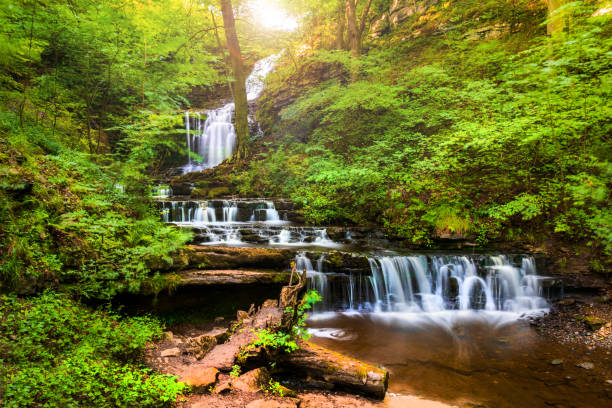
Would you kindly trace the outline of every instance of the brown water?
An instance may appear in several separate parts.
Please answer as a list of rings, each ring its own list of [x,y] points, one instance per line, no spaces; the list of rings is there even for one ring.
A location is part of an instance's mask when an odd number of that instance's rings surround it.
[[[451,312],[432,319],[422,316],[410,320],[400,315],[382,320],[379,315],[335,315],[331,318],[310,320],[309,326],[317,333],[310,340],[337,351],[386,368],[390,371],[389,393],[414,394],[463,406],[480,406],[493,408],[514,407],[612,407],[612,384],[606,381],[612,380],[612,356],[604,351],[597,352],[558,344],[547,340],[525,322],[518,322],[499,317],[455,319]],[[595,368],[588,370],[575,366],[583,362],[592,362]],[[561,364],[551,364],[556,359],[563,360]]]

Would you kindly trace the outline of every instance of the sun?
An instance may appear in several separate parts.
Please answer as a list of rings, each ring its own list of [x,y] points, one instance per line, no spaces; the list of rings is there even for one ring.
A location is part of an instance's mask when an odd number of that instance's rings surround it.
[[[274,0],[251,0],[249,5],[255,18],[257,24],[269,29],[288,31],[293,31],[298,28],[298,23],[296,19],[288,15],[283,9],[279,7],[278,2]]]

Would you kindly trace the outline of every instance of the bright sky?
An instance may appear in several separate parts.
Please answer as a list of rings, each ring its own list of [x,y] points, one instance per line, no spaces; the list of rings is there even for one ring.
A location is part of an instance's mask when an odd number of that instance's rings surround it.
[[[294,31],[298,26],[297,20],[289,15],[281,8],[276,0],[250,0],[250,6],[257,23],[267,28],[288,31]]]

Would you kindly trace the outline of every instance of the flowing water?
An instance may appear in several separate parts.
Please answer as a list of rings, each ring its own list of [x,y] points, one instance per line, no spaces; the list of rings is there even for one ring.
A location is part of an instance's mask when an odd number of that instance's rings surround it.
[[[187,163],[182,169],[184,174],[214,167],[218,165],[232,154],[236,143],[236,134],[233,122],[235,106],[233,102],[213,110],[209,110],[203,113],[195,112],[185,112],[185,125],[187,154]],[[247,77],[246,84],[247,100],[251,101],[257,99],[263,90],[265,78],[272,70],[279,56],[273,55],[256,62],[252,73]],[[201,116],[205,115],[204,121]]]
[[[332,248],[342,246],[330,239],[325,228],[300,226],[292,225],[286,220],[286,214],[281,215],[272,201],[257,199],[243,199],[239,200],[212,200],[204,201],[192,200],[184,201],[158,200],[163,222],[172,223],[184,228],[189,228],[194,231],[198,244],[205,244],[242,245],[253,244],[286,247],[315,246]]]
[[[390,393],[418,394],[464,406],[501,407],[609,407],[612,394],[612,368],[609,354],[575,350],[546,340],[529,326],[526,317],[547,312],[551,302],[564,294],[559,280],[538,275],[533,258],[527,255],[435,253],[405,254],[390,252],[381,253],[380,248],[360,247],[359,252],[341,255],[335,249],[346,250],[346,243],[355,244],[351,230],[346,230],[343,237],[332,234],[338,242],[331,239],[327,228],[294,224],[287,219],[287,212],[277,210],[273,201],[260,199],[194,200],[172,201],[172,191],[163,185],[154,190],[164,221],[193,230],[197,244],[279,247],[299,247],[295,260],[298,270],[306,270],[309,289],[316,289],[324,299],[314,307],[308,325],[314,342],[374,364],[383,366],[390,370]],[[185,113],[186,142],[189,153],[183,172],[197,171],[216,166],[232,154],[236,137],[232,119],[235,107],[231,103],[204,113]],[[265,76],[273,69],[277,55],[258,61],[247,81],[247,95],[250,102],[262,93]],[[590,373],[577,367],[578,359],[585,355],[598,363]],[[550,364],[559,359],[565,360],[562,364]]]
[[[386,368],[390,371],[390,393],[415,394],[464,406],[503,407],[594,407],[609,406],[612,389],[607,381],[612,375],[610,354],[592,352],[576,353],[576,349],[554,343],[537,334],[524,318],[547,312],[550,301],[562,295],[562,288],[557,280],[537,275],[533,258],[525,255],[475,255],[421,254],[369,257],[370,271],[366,273],[338,273],[330,270],[324,254],[309,257],[304,251],[295,257],[298,268],[307,270],[309,287],[322,293],[323,301],[315,307],[308,323],[313,341],[331,349]],[[598,363],[592,373],[576,366],[585,356]],[[556,358],[565,360],[560,366],[551,364]]]
[[[517,321],[500,313],[467,311],[446,311],[434,316],[429,312],[411,316],[400,313],[342,313],[319,315],[308,323],[313,334],[311,341],[336,351],[384,367],[390,371],[389,392],[421,396],[467,407],[507,408],[581,407],[609,407],[612,396],[612,386],[607,382],[612,376],[612,358],[607,353],[584,350],[548,341],[525,322]],[[595,369],[587,371],[576,366],[585,360],[595,362]],[[552,365],[554,360],[562,360],[562,364]]]

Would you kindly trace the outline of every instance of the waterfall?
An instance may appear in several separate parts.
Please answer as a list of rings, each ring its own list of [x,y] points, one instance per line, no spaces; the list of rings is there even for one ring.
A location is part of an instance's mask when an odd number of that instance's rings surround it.
[[[497,255],[467,256],[422,255],[400,256],[379,256],[369,258],[370,276],[355,274],[347,275],[324,272],[321,264],[313,270],[311,260],[303,259],[306,254],[300,254],[296,259],[297,264],[307,267],[310,288],[324,290],[326,295],[332,297],[324,300],[323,310],[357,310],[373,312],[432,313],[454,310],[465,311],[498,311],[519,313],[530,313],[542,311],[549,307],[547,300],[543,297],[543,284],[548,278],[537,275],[533,258],[526,256],[517,256],[511,261],[509,257]],[[329,279],[334,276],[333,283]]]
[[[264,88],[265,78],[273,69],[281,54],[275,54],[258,61],[255,64],[253,70],[246,80],[246,86],[247,100],[249,101],[257,99],[260,95]]]
[[[214,167],[218,165],[233,154],[236,141],[236,134],[233,119],[235,107],[233,102],[216,109],[205,111],[206,119],[202,124],[201,113],[195,113],[195,130],[191,130],[191,118],[189,112],[185,112],[185,120],[187,156],[187,163],[182,169],[184,174]],[[253,70],[246,80],[247,99],[250,101],[258,98],[263,90],[265,78],[272,70],[280,55],[273,55],[256,62]],[[194,153],[201,157],[201,161],[193,164],[190,153]]]

